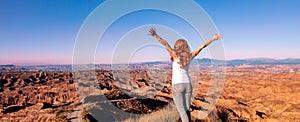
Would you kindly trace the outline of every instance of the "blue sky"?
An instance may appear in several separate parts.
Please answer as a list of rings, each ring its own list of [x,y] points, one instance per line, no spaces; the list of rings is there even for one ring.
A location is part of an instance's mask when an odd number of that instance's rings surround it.
[[[68,64],[72,63],[72,57],[76,36],[81,26],[85,19],[102,1],[91,0],[87,1],[83,0],[28,0],[24,1],[16,0],[0,0],[0,64],[16,64],[20,65],[43,64]],[[223,44],[225,49],[226,59],[258,58],[262,57],[279,59],[286,58],[299,58],[300,47],[299,43],[300,39],[299,33],[300,31],[300,1],[296,0],[200,0],[195,1],[207,12],[215,23],[220,32],[224,34]],[[111,43],[108,39],[106,44],[98,46],[96,54],[96,62],[105,62],[111,58],[108,53],[102,53],[100,48],[104,47],[111,50],[115,48],[115,43]],[[135,25],[135,22],[123,24],[116,24],[117,28],[121,30],[125,30]],[[200,44],[205,40],[196,41],[196,39],[191,37],[184,37],[193,39],[188,41],[193,48]],[[156,60],[169,60],[165,51],[162,56]],[[205,49],[199,58],[205,57],[209,57],[209,54]],[[180,25],[180,20],[175,20],[167,24]],[[155,47],[156,53],[154,50],[153,54],[159,54],[163,49]],[[162,31],[161,33],[166,40],[174,38],[164,35]],[[150,53],[145,50],[138,53],[143,56],[143,53]],[[149,20],[140,22],[152,21],[154,23],[159,20]],[[167,17],[163,14],[157,14],[157,16]],[[159,23],[166,25],[166,22],[162,21]],[[107,37],[114,36],[113,34],[108,34]],[[154,49],[148,48],[148,50],[153,50]],[[174,17],[169,16],[169,19]]]

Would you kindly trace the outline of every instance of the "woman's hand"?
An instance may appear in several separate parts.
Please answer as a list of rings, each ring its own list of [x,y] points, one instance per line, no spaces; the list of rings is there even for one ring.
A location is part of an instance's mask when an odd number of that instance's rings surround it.
[[[224,37],[223,36],[222,34],[214,34],[214,36],[212,38],[213,41],[218,40],[219,40]]]
[[[156,33],[156,29],[151,27],[149,31],[150,34],[147,34],[153,36],[158,35]]]

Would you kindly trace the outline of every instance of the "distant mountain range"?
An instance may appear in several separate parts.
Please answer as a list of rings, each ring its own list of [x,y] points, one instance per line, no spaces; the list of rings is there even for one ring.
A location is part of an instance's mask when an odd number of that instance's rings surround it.
[[[300,64],[300,59],[293,58],[281,59],[262,58],[253,58],[251,59],[242,59],[226,60],[226,65],[236,65],[247,64],[251,65],[262,64]],[[194,59],[194,63],[195,62],[199,64],[210,64],[213,62],[223,62],[223,60],[219,60],[206,58],[202,58],[200,59]],[[133,64],[149,65],[166,64],[171,64],[171,62],[169,61],[154,61],[152,62],[145,62],[135,63]],[[60,66],[66,66],[71,67],[72,65],[70,64],[58,65],[54,65],[48,64],[50,65],[35,65],[37,66],[53,66],[51,67]],[[19,65],[7,64],[1,65],[0,63],[0,67],[14,67]],[[96,64],[99,65],[111,65],[109,64]],[[35,66],[34,65],[30,65],[33,66]],[[27,67],[29,67],[28,65]]]
[[[300,64],[300,59],[291,59],[293,58],[285,59],[280,59],[262,58],[254,58],[252,59],[242,59],[226,60],[226,64],[229,65],[233,65],[250,64],[282,64]],[[199,64],[210,64],[212,62],[223,62],[223,60],[219,60],[206,58],[201,58],[203,59],[195,59],[194,63],[195,62]],[[172,62],[168,61],[156,61],[154,62],[144,62],[140,64],[169,64]]]
[[[229,65],[247,64],[300,64],[300,59],[278,59],[262,58],[256,58],[254,59],[243,59],[229,60],[225,62]]]

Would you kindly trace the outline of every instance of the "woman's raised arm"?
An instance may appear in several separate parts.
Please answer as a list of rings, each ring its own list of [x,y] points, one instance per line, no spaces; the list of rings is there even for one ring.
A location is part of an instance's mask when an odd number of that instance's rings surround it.
[[[192,54],[192,58],[196,57],[200,52],[200,51],[206,47],[214,41],[216,40],[220,40],[223,36],[222,34],[215,34],[212,38],[197,48]]]
[[[167,41],[163,39],[158,35],[157,34],[155,28],[150,28],[149,33],[151,34],[148,34],[156,38],[166,49],[171,57],[175,58],[176,56],[173,50],[170,46]]]

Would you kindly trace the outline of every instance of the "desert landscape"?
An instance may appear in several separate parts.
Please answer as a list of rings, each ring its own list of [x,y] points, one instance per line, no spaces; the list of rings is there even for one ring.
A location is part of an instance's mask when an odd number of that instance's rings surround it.
[[[92,71],[70,72],[72,71],[45,71],[41,70],[31,71],[8,70],[3,68],[0,74],[0,122],[30,122],[51,121],[56,122],[81,121],[85,122],[104,121],[147,121],[151,122],[164,121],[181,121],[172,101],[171,70],[166,70],[161,73],[157,71],[139,69],[122,72],[99,69]],[[210,102],[205,99],[210,83],[212,72],[204,68],[195,74],[190,75],[199,76],[193,84],[193,96],[191,105],[192,117],[192,121],[217,122],[256,122],[276,122],[289,121],[294,122],[300,121],[300,103],[299,99],[300,93],[300,65],[296,64],[262,64],[260,65],[229,65],[226,69],[226,79],[218,102],[208,116],[204,118],[199,118],[199,112],[207,110],[201,106],[204,104]],[[123,80],[120,76],[127,75]]]

